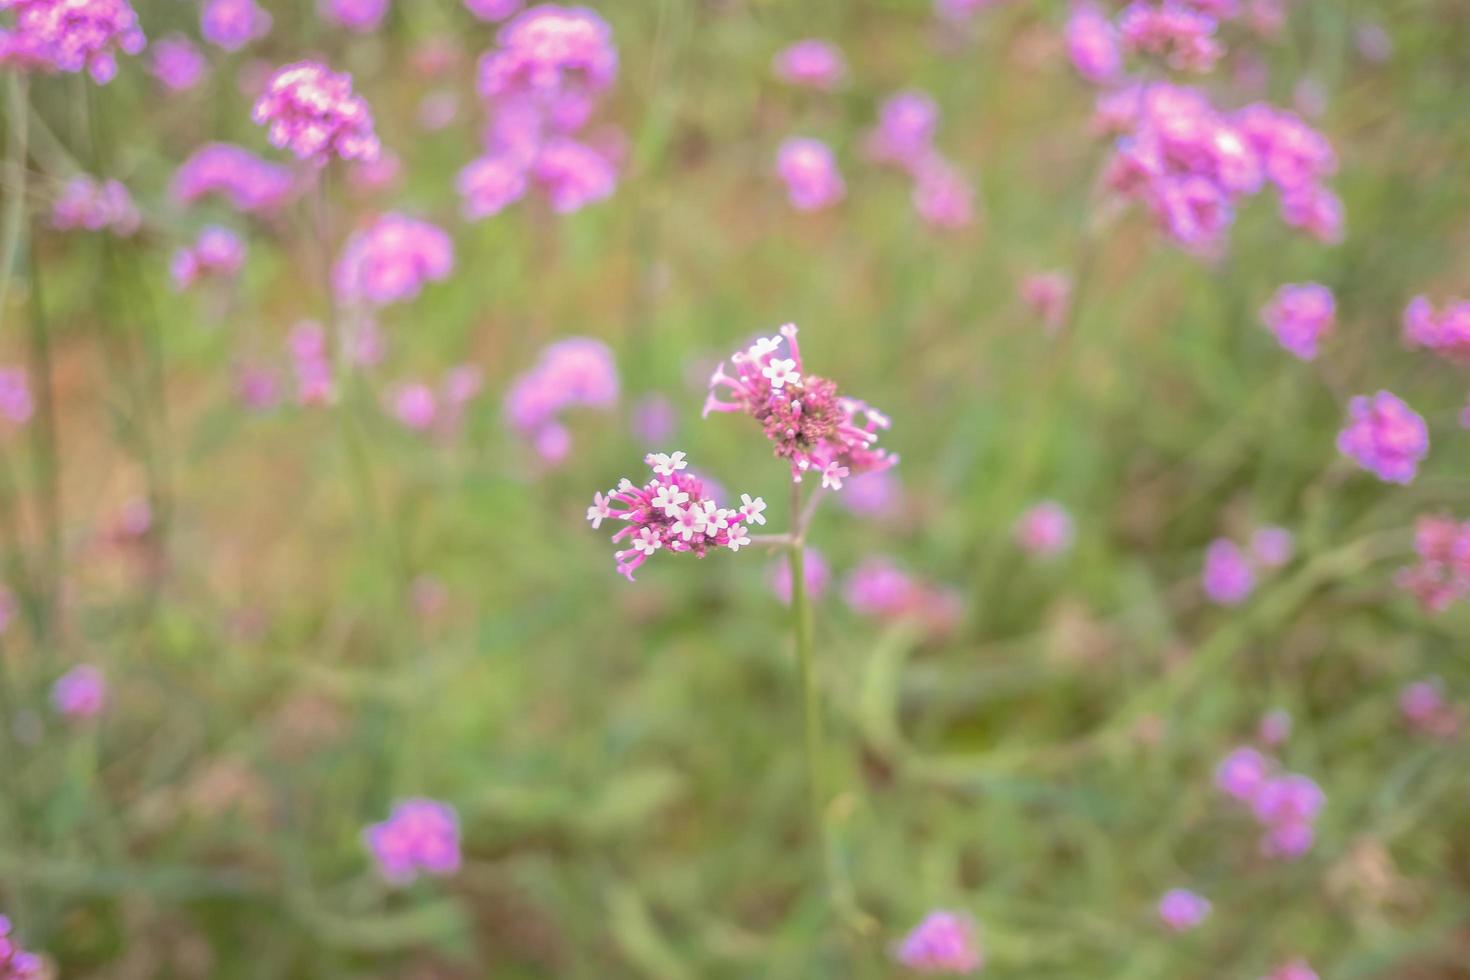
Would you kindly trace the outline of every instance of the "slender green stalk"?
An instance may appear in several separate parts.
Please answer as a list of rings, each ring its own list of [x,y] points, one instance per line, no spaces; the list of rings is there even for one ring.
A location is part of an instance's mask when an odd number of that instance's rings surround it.
[[[25,73],[12,71],[7,74],[7,114],[11,121],[7,141],[5,185],[6,190],[3,222],[0,226],[0,324],[7,310],[10,288],[25,226],[30,117]]]
[[[826,835],[823,734],[820,693],[817,682],[811,616],[806,587],[804,551],[806,527],[802,519],[801,484],[794,482],[791,495],[792,541],[788,554],[791,583],[791,616],[803,703],[804,741],[812,816],[824,853]]]

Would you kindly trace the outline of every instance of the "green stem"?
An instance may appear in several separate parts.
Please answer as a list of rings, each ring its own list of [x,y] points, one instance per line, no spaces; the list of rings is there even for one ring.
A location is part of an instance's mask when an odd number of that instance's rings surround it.
[[[5,315],[12,280],[25,224],[29,136],[29,118],[26,77],[23,73],[12,71],[7,76],[7,113],[12,122],[7,142],[6,188],[3,224],[0,228],[0,319]]]
[[[811,615],[806,588],[804,551],[806,527],[802,522],[801,484],[793,483],[791,502],[791,516],[793,523],[793,539],[788,555],[791,583],[791,605],[792,623],[803,701],[804,741],[812,816],[821,842],[825,851],[825,792],[823,776],[824,752],[820,695],[816,675]]]

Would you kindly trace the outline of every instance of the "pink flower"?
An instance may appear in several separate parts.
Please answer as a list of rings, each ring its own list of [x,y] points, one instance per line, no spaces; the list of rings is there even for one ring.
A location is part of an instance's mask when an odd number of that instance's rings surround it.
[[[895,94],[885,101],[881,108],[877,125],[868,135],[866,141],[866,153],[875,162],[894,165],[911,172],[931,155],[939,117],[938,107],[930,96],[919,90],[907,90]]]
[[[804,549],[803,562],[803,574],[808,600],[816,600],[825,595],[831,580],[830,566],[821,552],[809,546]],[[768,573],[768,584],[774,596],[785,605],[790,605],[792,598],[792,579],[789,563],[784,557],[771,564]],[[756,498],[762,511],[765,503],[761,498]]]
[[[333,370],[328,354],[325,329],[315,321],[302,321],[292,328],[287,341],[297,381],[297,402],[302,405],[315,405],[328,403],[334,396]]]
[[[274,73],[252,111],[252,121],[269,127],[269,141],[278,148],[289,148],[298,158],[323,167],[331,158],[372,160],[380,153],[380,144],[374,132],[372,115],[365,100],[353,93],[351,75],[333,72],[319,62],[305,61],[284,66]]]
[[[963,26],[981,11],[1004,4],[1008,0],[934,0],[935,13],[941,20],[956,26]]]
[[[482,157],[468,164],[460,173],[457,180],[457,189],[461,198],[461,213],[466,220],[474,221],[495,215],[524,196],[528,183],[525,165],[508,155]]]
[[[1428,431],[1424,420],[1400,399],[1385,390],[1372,395],[1354,397],[1349,404],[1349,423],[1339,434],[1337,444],[1338,450],[1386,482],[1409,485],[1415,477],[1419,462],[1427,455],[1429,447]]]
[[[554,212],[562,214],[576,211],[587,205],[609,198],[615,189],[617,180],[616,170],[605,155],[586,144],[568,138],[556,138],[547,141],[542,145],[530,170],[533,183],[544,191]]]
[[[7,0],[2,6],[13,10],[15,19],[15,32],[0,31],[0,65],[10,64],[25,70],[53,71],[76,73],[85,70],[97,84],[107,84],[116,74],[118,52],[135,56],[147,45],[135,12],[127,0]]]
[[[174,91],[183,91],[193,88],[203,76],[207,68],[206,60],[191,40],[181,34],[172,34],[154,43],[151,69],[154,76],[167,88]]]
[[[1419,565],[1401,570],[1396,578],[1399,586],[1414,594],[1426,610],[1432,613],[1439,613],[1458,600],[1470,598],[1470,522],[1461,523],[1444,516],[1421,516],[1416,523],[1415,547],[1419,560]]]
[[[390,150],[384,150],[375,159],[354,161],[347,170],[348,183],[353,191],[363,194],[368,194],[389,190],[398,180],[402,170],[402,163],[398,155]]]
[[[1271,764],[1257,749],[1242,746],[1232,751],[1216,766],[1214,779],[1216,786],[1230,797],[1241,802],[1252,803],[1269,775]]]
[[[1403,336],[1406,344],[1412,348],[1422,348],[1454,361],[1470,363],[1470,302],[1458,300],[1446,304],[1437,314],[1427,296],[1416,296],[1406,307],[1403,317]]]
[[[916,212],[931,227],[944,230],[955,230],[969,225],[973,219],[973,190],[969,182],[958,170],[937,154],[932,154],[915,171],[915,181],[912,198]]]
[[[48,974],[40,957],[23,949],[13,937],[12,925],[7,917],[0,915],[0,978],[7,980],[40,980]]]
[[[209,194],[219,194],[225,197],[232,207],[244,213],[263,213],[276,210],[294,191],[294,181],[289,169],[262,159],[240,147],[222,143],[209,143],[196,151],[180,166],[173,179],[171,190],[172,196],[181,203],[189,204]]]
[[[482,20],[493,22],[503,20],[520,10],[523,4],[523,0],[464,0],[464,4],[471,14]]]
[[[414,798],[396,803],[386,821],[369,825],[363,832],[363,839],[384,878],[394,885],[408,885],[420,875],[447,876],[457,872],[461,864],[459,819],[452,806],[432,799]]]
[[[1335,322],[1335,301],[1332,293],[1327,287],[1314,283],[1282,286],[1261,313],[1262,321],[1276,336],[1281,346],[1303,361],[1317,357],[1319,341],[1332,332]]]
[[[1275,526],[1265,526],[1256,530],[1252,536],[1250,545],[1251,555],[1259,565],[1269,568],[1275,568],[1283,566],[1291,560],[1294,549],[1294,537],[1290,531],[1284,528]]]
[[[783,326],[778,337],[762,338],[745,351],[738,351],[729,359],[735,375],[726,374],[722,363],[711,379],[703,415],[713,412],[743,412],[758,422],[773,445],[776,456],[789,462],[793,479],[799,482],[806,471],[824,472],[835,462],[853,474],[890,468],[899,458],[875,447],[879,431],[890,426],[888,418],[859,400],[840,396],[835,383],[805,371],[796,338],[798,330],[793,323]],[[790,357],[777,357],[784,340]]]
[[[436,397],[432,388],[423,383],[413,383],[400,386],[392,395],[392,405],[393,413],[398,420],[407,427],[421,431],[426,431],[433,427],[437,413]]]
[[[1258,726],[1258,736],[1263,744],[1272,746],[1282,744],[1289,738],[1292,727],[1292,717],[1288,711],[1278,708],[1267,712],[1262,718]]]
[[[245,245],[238,235],[229,229],[217,226],[207,226],[200,233],[194,245],[182,249],[175,253],[170,267],[176,288],[183,290],[202,277],[234,278],[243,266],[245,255]]]
[[[1093,3],[1084,1],[1074,5],[1066,25],[1066,42],[1069,56],[1075,68],[1084,79],[1095,84],[1104,84],[1117,80],[1122,70],[1122,56],[1119,46],[1118,32],[1106,15]]]
[[[390,393],[389,409],[396,419],[408,428],[424,433],[433,432],[444,438],[454,435],[460,424],[466,407],[482,391],[483,383],[479,370],[471,365],[462,365],[449,371],[438,390],[423,382],[415,382],[398,385]]]
[[[237,397],[245,407],[257,411],[263,411],[274,407],[280,399],[280,384],[275,372],[267,368],[246,364],[238,368],[236,372],[235,388]]]
[[[1162,57],[1176,70],[1195,72],[1209,72],[1224,53],[1224,48],[1214,37],[1217,25],[1214,18],[1197,12],[1173,0],[1136,0],[1120,14],[1118,30],[1124,50],[1133,53],[1145,53]]]
[[[1207,548],[1202,576],[1203,589],[1210,601],[1223,606],[1235,606],[1244,602],[1254,590],[1255,584],[1254,572],[1239,547],[1229,540],[1221,538],[1213,541]]]
[[[34,405],[25,370],[21,368],[12,368],[0,367],[0,417],[14,425],[22,425],[30,419],[33,413]]]
[[[377,30],[387,13],[390,0],[319,0],[319,11],[324,19],[352,31],[360,33],[370,33]]]
[[[832,91],[839,87],[846,77],[847,67],[841,51],[832,43],[816,39],[808,39],[794,43],[783,50],[774,58],[773,67],[776,76],[789,84],[826,91]]]
[[[837,500],[849,512],[861,517],[887,519],[897,515],[903,504],[903,490],[892,468],[862,474],[846,481],[844,491]]]
[[[625,525],[611,538],[615,543],[627,539],[631,547],[614,552],[618,571],[632,582],[634,572],[657,551],[664,550],[674,553],[692,553],[702,559],[711,548],[723,547],[736,551],[749,542],[743,528],[746,518],[743,511],[720,508],[702,481],[688,472],[683,452],[668,454],[649,454],[644,458],[654,474],[652,480],[641,487],[624,478],[616,488],[596,495],[586,517],[595,529],[607,518],[622,521]],[[613,510],[614,503],[623,509]]]
[[[1404,686],[1399,696],[1399,708],[1404,721],[1413,729],[1424,734],[1442,738],[1452,737],[1459,730],[1463,717],[1463,711],[1450,703],[1445,695],[1443,681],[1436,676]]]
[[[128,237],[137,231],[141,223],[139,214],[126,188],[119,182],[111,179],[100,182],[85,176],[79,176],[71,179],[65,186],[52,211],[52,226],[59,230],[83,229],[93,231],[106,230],[117,236]]]
[[[1055,335],[1065,323],[1069,311],[1072,286],[1070,277],[1063,271],[1032,273],[1022,280],[1019,289],[1022,302],[1040,317],[1048,334]]]
[[[978,971],[983,966],[983,957],[979,945],[974,922],[966,916],[951,911],[938,910],[930,913],[908,933],[895,950],[894,956],[901,965],[921,973],[965,975]]]
[[[792,138],[785,141],[779,149],[776,168],[778,176],[786,183],[790,203],[800,211],[812,211],[824,209],[841,201],[845,195],[845,184],[830,149],[819,140],[808,138]]]
[[[1045,500],[1034,505],[1022,514],[1015,528],[1015,538],[1018,545],[1031,556],[1038,558],[1049,558],[1066,551],[1071,547],[1074,537],[1073,521],[1069,512],[1056,501]]]
[[[667,441],[674,433],[676,426],[676,416],[673,405],[666,397],[658,394],[650,394],[641,398],[633,405],[630,422],[630,428],[635,437],[646,443],[658,443]]]
[[[588,338],[568,338],[546,347],[533,367],[513,380],[505,397],[504,410],[508,426],[529,440],[544,460],[550,463],[561,462],[570,447],[570,435],[557,419],[560,413],[571,407],[588,407],[606,410],[616,405],[619,393],[619,379],[611,350],[602,342]]]
[[[259,7],[254,0],[205,0],[201,13],[201,34],[205,40],[227,51],[236,51],[253,41],[261,38],[270,32],[273,21],[271,15]]]
[[[1250,802],[1257,820],[1267,829],[1261,843],[1262,852],[1268,856],[1289,859],[1299,857],[1311,848],[1315,835],[1313,825],[1325,801],[1325,795],[1314,781],[1302,775],[1290,773],[1266,779]]]
[[[445,280],[453,269],[454,259],[453,245],[448,235],[435,225],[392,212],[383,215],[366,228],[350,236],[333,271],[333,287],[339,299],[348,303],[359,302],[378,307],[417,298],[425,283]]]
[[[55,683],[52,690],[52,702],[58,713],[72,721],[80,721],[95,718],[105,707],[107,696],[107,684],[101,671],[92,665],[79,665],[61,676]]]
[[[1194,929],[1207,918],[1211,910],[1211,903],[1201,896],[1187,889],[1171,889],[1161,898],[1158,905],[1158,914],[1163,923],[1172,931],[1182,932]]]
[[[1304,958],[1296,958],[1282,965],[1261,980],[1319,980],[1318,974],[1312,970]]]
[[[513,95],[526,95],[542,98],[562,93],[594,95],[610,87],[617,74],[618,58],[607,23],[591,9],[544,4],[525,11],[500,30],[497,48],[484,55],[479,64],[478,89],[483,98],[490,99]]]

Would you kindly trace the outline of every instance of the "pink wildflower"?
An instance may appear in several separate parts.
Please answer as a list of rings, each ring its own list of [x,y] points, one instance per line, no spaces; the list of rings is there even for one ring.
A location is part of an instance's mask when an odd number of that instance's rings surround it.
[[[0,31],[0,64],[12,64],[25,70],[55,71],[77,73],[85,70],[97,84],[107,84],[116,74],[118,52],[135,56],[147,45],[135,12],[127,0],[6,0],[0,7],[12,9],[15,19],[15,32]]]
[[[116,180],[97,181],[85,176],[77,176],[66,184],[52,211],[52,226],[59,230],[83,229],[93,231],[106,230],[117,236],[128,237],[137,231],[141,223],[140,215],[126,187]]]
[[[1066,27],[1066,44],[1072,64],[1084,79],[1095,84],[1104,84],[1116,81],[1122,70],[1122,60],[1117,29],[1096,4],[1084,1],[1073,5]]]
[[[817,39],[808,39],[794,43],[781,51],[774,59],[773,68],[778,78],[792,85],[827,91],[832,91],[839,87],[846,77],[847,67],[841,51],[832,43]]]
[[[808,138],[790,138],[782,144],[778,153],[776,170],[779,177],[786,183],[789,200],[794,207],[802,211],[812,211],[824,209],[841,201],[846,194],[845,184],[830,149],[819,140]]]
[[[318,405],[330,402],[334,396],[333,370],[328,353],[326,334],[322,326],[315,321],[305,320],[297,324],[290,332],[287,342],[297,382],[297,402],[302,405]]]
[[[1291,773],[1266,779],[1251,802],[1256,819],[1267,829],[1261,843],[1262,851],[1268,856],[1290,859],[1305,853],[1312,845],[1314,836],[1313,825],[1325,801],[1325,796],[1319,786],[1308,777]]]
[[[0,367],[0,417],[14,425],[24,425],[33,415],[34,404],[25,370],[21,368],[10,368]]]
[[[323,18],[350,31],[361,33],[370,33],[377,30],[388,12],[389,0],[319,0],[319,10]]]
[[[1194,929],[1207,918],[1211,910],[1211,903],[1203,897],[1187,889],[1171,889],[1158,902],[1158,914],[1163,923],[1172,931],[1182,932]]]
[[[1419,560],[1418,565],[1400,570],[1397,577],[1398,586],[1415,595],[1426,610],[1432,613],[1440,613],[1456,601],[1470,598],[1470,522],[1461,523],[1449,517],[1425,515],[1416,522],[1415,547]]]
[[[12,925],[7,917],[0,915],[0,977],[4,980],[41,980],[46,974],[43,963],[38,956],[23,949],[13,937]]]
[[[257,411],[267,410],[275,406],[280,398],[280,384],[275,372],[267,368],[246,364],[237,368],[235,378],[235,389],[237,398],[247,408]]]
[[[803,574],[808,599],[815,600],[825,595],[831,580],[830,566],[821,552],[809,546],[804,549],[803,562]],[[792,580],[789,562],[784,557],[774,562],[769,568],[767,581],[772,593],[783,604],[790,605],[792,598]],[[757,515],[765,509],[765,502],[760,498],[755,498]]]
[[[916,169],[913,193],[913,204],[921,219],[934,228],[945,230],[954,230],[968,226],[973,219],[973,189],[962,173],[937,154],[932,154]]]
[[[845,509],[861,517],[884,519],[895,517],[903,508],[903,489],[892,469],[868,472],[852,478],[846,482],[844,491],[837,500]]]
[[[1227,795],[1240,802],[1251,803],[1268,777],[1271,767],[1270,762],[1256,748],[1240,747],[1232,751],[1217,765],[1214,776],[1216,786]]]
[[[981,11],[995,7],[1007,2],[1007,0],[934,0],[935,13],[943,21],[956,26],[964,26]]]
[[[385,821],[369,825],[363,832],[363,838],[383,877],[393,885],[409,884],[420,875],[447,876],[457,872],[461,864],[459,820],[454,808],[445,803],[429,799],[413,798],[396,803]]]
[[[979,945],[975,924],[969,917],[954,912],[938,910],[930,913],[908,933],[895,950],[894,955],[898,962],[907,968],[923,973],[965,975],[978,971],[983,966],[983,957]]]
[[[799,482],[806,471],[824,472],[834,462],[854,474],[885,469],[896,464],[899,458],[875,447],[879,431],[890,426],[888,418],[860,401],[838,395],[836,383],[804,371],[795,324],[786,324],[777,337],[762,338],[746,350],[736,352],[729,360],[735,375],[726,374],[722,363],[713,375],[704,408],[706,418],[711,411],[746,413],[760,423],[778,458],[788,460],[793,478]],[[777,356],[784,340],[789,358]]]
[[[72,721],[82,721],[94,718],[103,710],[107,697],[107,684],[102,672],[96,667],[89,665],[78,665],[62,675],[55,683],[52,690],[52,702],[58,713]]]
[[[172,196],[181,203],[189,204],[209,194],[219,194],[225,197],[233,208],[243,213],[266,213],[279,207],[293,192],[295,184],[290,169],[262,159],[240,147],[223,143],[209,143],[197,150],[180,166],[173,179],[171,190]]]
[[[617,74],[618,58],[607,23],[591,9],[544,4],[527,10],[500,29],[497,48],[483,56],[479,65],[478,89],[482,97],[489,99],[518,94],[541,98],[567,93],[594,95],[610,87]]]
[[[174,91],[182,91],[190,89],[197,85],[207,69],[206,60],[191,40],[181,34],[172,34],[154,43],[151,67],[152,74],[167,88]]]
[[[1337,444],[1338,450],[1386,482],[1409,485],[1415,477],[1419,462],[1427,455],[1429,447],[1428,430],[1424,420],[1400,399],[1385,390],[1372,395],[1355,397],[1350,401],[1348,425],[1339,433]]]
[[[374,132],[372,115],[366,102],[353,93],[351,75],[333,72],[319,62],[304,61],[284,66],[274,73],[252,111],[253,122],[268,126],[270,143],[279,148],[288,148],[300,159],[322,167],[332,158],[371,160],[380,153],[380,144]]]
[[[866,153],[875,162],[894,165],[912,173],[933,151],[933,143],[939,117],[938,107],[930,96],[919,90],[907,90],[895,94],[886,100],[881,107],[877,125],[868,135],[866,141]]]
[[[1259,565],[1269,568],[1281,567],[1291,560],[1294,549],[1294,537],[1289,530],[1276,526],[1265,526],[1256,530],[1252,536],[1250,544],[1251,555]]]
[[[573,407],[590,407],[607,411],[616,404],[619,393],[619,378],[611,350],[602,342],[589,338],[569,338],[547,346],[533,367],[513,380],[505,396],[504,411],[509,426],[525,437],[547,462],[561,461],[570,445],[570,435],[558,420],[559,413]]]
[[[1250,565],[1239,547],[1226,538],[1213,540],[1207,548],[1202,576],[1203,587],[1209,600],[1222,606],[1235,606],[1244,602],[1255,588],[1255,577]]]
[[[1445,696],[1443,681],[1436,676],[1404,686],[1399,696],[1399,708],[1404,721],[1414,730],[1432,736],[1444,738],[1452,736],[1459,730],[1463,717],[1463,711],[1451,704]]]
[[[433,224],[391,212],[381,216],[369,226],[350,236],[333,270],[333,287],[339,299],[345,302],[381,306],[417,298],[425,283],[445,280],[452,270],[454,261],[452,241],[444,231]]]
[[[474,221],[495,215],[524,196],[528,183],[525,165],[509,155],[490,155],[472,161],[459,173],[457,187],[462,202],[460,211],[466,220]]]
[[[1332,293],[1327,287],[1314,283],[1282,286],[1261,313],[1262,321],[1276,336],[1281,346],[1301,360],[1312,360],[1317,356],[1319,341],[1332,332],[1335,322],[1335,301]]]
[[[253,0],[205,0],[200,19],[201,33],[205,40],[227,51],[237,51],[250,42],[260,39],[270,32],[273,21],[272,17]]]
[[[545,194],[554,212],[562,214],[576,211],[587,205],[609,198],[615,189],[617,178],[616,170],[605,155],[587,144],[566,138],[556,138],[547,141],[542,145],[530,169],[531,179]]]
[[[523,0],[464,0],[464,4],[471,14],[482,20],[493,22],[503,20],[519,11],[523,5]]]
[[[1066,551],[1071,547],[1074,537],[1074,527],[1071,515],[1062,505],[1054,501],[1046,500],[1034,505],[1022,514],[1015,527],[1015,541],[1025,551],[1035,558],[1049,558]]]
[[[1292,716],[1287,710],[1278,708],[1267,712],[1261,719],[1258,725],[1258,736],[1261,742],[1269,746],[1274,746],[1282,744],[1289,738],[1292,728]]]
[[[1427,296],[1417,296],[1409,303],[1403,315],[1403,336],[1408,347],[1425,349],[1448,359],[1470,364],[1470,302],[1458,300],[1449,303],[1437,314]]]
[[[1319,980],[1318,974],[1310,967],[1304,958],[1296,958],[1280,966],[1261,980]]]
[[[201,277],[234,278],[243,266],[245,255],[245,245],[238,235],[229,229],[217,226],[208,226],[201,231],[195,243],[176,252],[171,263],[171,272],[176,289],[185,289]]]
[[[1135,0],[1120,15],[1118,30],[1124,50],[1135,53],[1146,53],[1164,58],[1171,67],[1177,70],[1195,72],[1209,72],[1224,53],[1223,47],[1214,36],[1217,26],[1215,19],[1172,0]]]

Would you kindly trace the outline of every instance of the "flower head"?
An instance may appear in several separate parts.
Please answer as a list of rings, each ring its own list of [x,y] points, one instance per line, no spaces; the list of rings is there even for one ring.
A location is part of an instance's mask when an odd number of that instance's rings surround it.
[[[1433,613],[1441,612],[1455,602],[1470,597],[1470,521],[1460,522],[1445,516],[1426,515],[1419,518],[1416,525],[1415,548],[1419,560],[1417,565],[1400,570],[1397,579],[1399,586],[1415,595],[1426,610]]]
[[[954,912],[939,910],[930,913],[904,937],[894,952],[895,958],[904,966],[922,973],[963,975],[976,972],[984,964],[974,922],[966,916]]]
[[[1318,342],[1332,331],[1335,320],[1335,301],[1332,293],[1327,287],[1314,283],[1282,286],[1261,313],[1262,321],[1276,336],[1281,346],[1300,359],[1311,360],[1317,356]]]
[[[333,72],[320,62],[303,61],[284,66],[275,72],[252,110],[252,120],[258,124],[268,126],[270,142],[279,148],[289,148],[298,158],[323,167],[331,158],[372,160],[379,155],[380,143],[374,132],[373,118],[366,101],[353,93],[351,75]]]
[[[194,87],[204,75],[207,65],[205,58],[188,38],[180,34],[172,34],[153,44],[151,70],[154,76],[167,88],[174,91],[183,91]]]
[[[445,280],[452,270],[454,261],[453,244],[447,233],[433,224],[391,212],[380,216],[374,223],[350,236],[333,271],[333,286],[340,300],[378,306],[411,300],[417,297],[426,283]]]
[[[370,33],[377,30],[387,13],[389,0],[320,0],[319,9],[323,18],[350,31],[361,33]]]
[[[216,194],[223,196],[234,209],[243,213],[264,213],[274,210],[288,198],[296,187],[289,168],[265,160],[240,147],[223,143],[209,143],[196,151],[176,170],[170,191],[175,200],[187,205],[207,195]]]
[[[847,71],[846,63],[840,50],[830,42],[817,39],[808,39],[794,43],[781,51],[774,59],[773,68],[778,78],[792,85],[828,91],[836,89],[844,81]]]
[[[1072,517],[1065,507],[1055,501],[1045,500],[1034,505],[1022,514],[1015,527],[1015,540],[1022,549],[1034,557],[1047,558],[1062,553],[1071,547],[1074,537],[1074,526]]]
[[[1163,923],[1170,929],[1176,932],[1188,931],[1200,925],[1210,914],[1211,904],[1207,899],[1188,889],[1176,888],[1165,893],[1158,903],[1158,914]]]
[[[736,352],[729,360],[734,374],[727,374],[722,363],[712,378],[703,412],[743,412],[757,421],[774,447],[775,456],[789,462],[793,479],[799,482],[806,472],[828,473],[840,480],[844,476],[885,469],[897,463],[898,458],[876,447],[879,431],[889,427],[889,419],[859,400],[840,396],[835,383],[805,371],[793,323],[782,326],[779,337],[765,338],[747,350]],[[834,464],[849,472],[839,477],[830,467]],[[784,341],[787,357],[779,356]]]
[[[907,90],[896,93],[885,101],[881,107],[877,125],[867,136],[866,147],[868,156],[876,162],[894,165],[906,170],[912,170],[931,154],[939,117],[938,106],[928,94],[918,90]]]
[[[52,702],[58,713],[73,721],[87,720],[96,717],[104,708],[107,697],[107,684],[104,676],[98,668],[90,665],[79,665],[61,676],[55,683],[52,690]]]
[[[274,19],[253,0],[205,0],[200,17],[201,34],[205,40],[227,51],[237,51],[252,41],[260,39],[270,32]]]
[[[25,370],[21,368],[0,367],[0,418],[14,425],[23,425],[32,417],[34,404]]]
[[[1214,603],[1225,606],[1235,606],[1244,602],[1255,588],[1255,577],[1253,569],[1242,550],[1228,539],[1220,538],[1211,542],[1207,549],[1202,574],[1202,582],[1207,597]]]
[[[232,230],[217,226],[208,226],[201,231],[195,243],[176,252],[171,263],[171,271],[176,288],[185,289],[201,277],[233,278],[244,265],[245,247],[243,240]]]
[[[60,230],[82,229],[92,231],[106,230],[117,236],[128,237],[137,231],[141,223],[140,215],[126,187],[117,180],[98,181],[86,176],[77,176],[68,181],[53,207],[51,219],[52,226]]]
[[[7,917],[0,915],[0,980],[41,980],[45,973],[41,959],[34,954],[23,949],[13,937],[12,925]]]
[[[1224,48],[1215,37],[1217,23],[1215,19],[1175,0],[1136,0],[1121,13],[1118,26],[1123,48],[1130,53],[1146,53],[1161,57],[1175,70],[1194,72],[1209,72],[1224,53]]]
[[[1271,771],[1271,762],[1255,748],[1241,747],[1233,750],[1215,768],[1215,784],[1223,792],[1237,801],[1252,803]]]
[[[541,354],[536,364],[513,380],[505,396],[504,409],[508,426],[527,438],[547,462],[559,462],[569,445],[570,436],[558,420],[561,413],[574,406],[608,410],[616,404],[619,394],[619,378],[611,350],[603,342],[588,338],[573,337],[551,344]]]
[[[1419,463],[1427,455],[1429,447],[1428,429],[1423,419],[1401,400],[1387,391],[1380,391],[1373,395],[1355,397],[1350,401],[1348,425],[1338,434],[1337,443],[1338,450],[1386,482],[1409,485],[1415,477]]]
[[[1288,563],[1292,558],[1295,542],[1292,532],[1285,528],[1277,526],[1262,526],[1253,533],[1250,543],[1251,556],[1259,565],[1269,568],[1278,568]]]
[[[409,884],[420,875],[446,876],[458,872],[461,862],[459,820],[454,808],[445,803],[429,799],[413,798],[396,803],[385,821],[369,825],[363,832],[363,839],[384,878],[395,885]]]
[[[13,32],[0,31],[0,65],[11,64],[25,70],[53,71],[77,73],[85,70],[97,84],[107,84],[116,74],[118,52],[134,56],[145,48],[146,39],[138,25],[137,15],[127,0],[6,0],[0,7],[14,11],[15,27]]]
[[[464,5],[469,12],[481,20],[494,22],[503,20],[519,11],[523,5],[523,0],[464,0]]]
[[[590,8],[544,4],[525,11],[500,30],[495,49],[483,56],[479,64],[478,88],[482,97],[489,99],[521,95],[543,98],[569,93],[593,96],[609,87],[617,75],[618,57],[608,24]]]
[[[1069,56],[1078,73],[1087,81],[1097,84],[1109,83],[1117,79],[1122,70],[1122,58],[1117,30],[1105,14],[1093,3],[1085,1],[1074,5],[1066,25],[1066,42]]]
[[[1403,335],[1407,346],[1428,350],[1442,357],[1462,363],[1470,363],[1470,302],[1456,300],[1448,304],[1437,313],[1427,296],[1417,296],[1409,303],[1403,315]]]
[[[790,202],[797,209],[803,211],[821,210],[837,203],[845,197],[846,187],[831,151],[822,141],[809,138],[792,138],[785,141],[779,149],[776,168],[778,176],[786,183]]]

